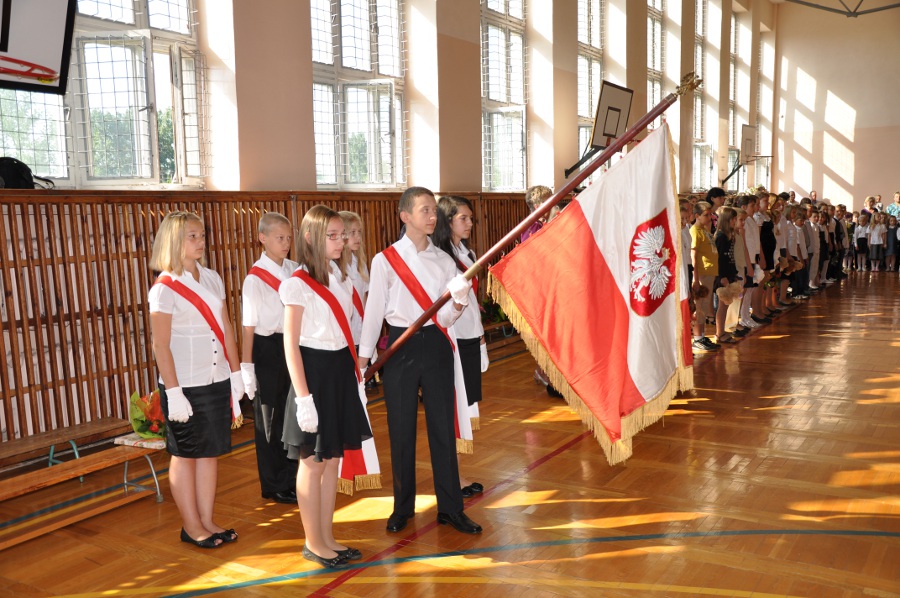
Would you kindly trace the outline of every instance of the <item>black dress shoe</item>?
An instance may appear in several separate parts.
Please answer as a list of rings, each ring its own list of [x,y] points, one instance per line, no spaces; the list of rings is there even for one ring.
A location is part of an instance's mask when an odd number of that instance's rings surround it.
[[[483,486],[477,482],[461,488],[462,496],[465,498],[470,498],[482,492],[483,492]]]
[[[346,561],[353,561],[358,560],[362,558],[362,552],[355,548],[349,547],[343,550],[336,551],[337,555]]]
[[[305,559],[316,563],[325,568],[332,569],[340,567],[345,564],[345,559],[339,554],[333,558],[327,559],[319,556],[312,552],[304,545],[302,551],[302,555]]]
[[[394,533],[401,531],[407,526],[408,520],[414,516],[414,513],[404,514],[392,513],[388,520],[386,527],[387,531]]]
[[[297,504],[297,499],[296,492],[293,490],[280,491],[272,493],[263,493],[262,496],[264,499],[271,500],[278,503],[289,504]]]
[[[463,511],[453,514],[437,513],[437,522],[442,525],[449,524],[462,533],[474,534],[478,534],[482,532],[482,527],[471,520]]]

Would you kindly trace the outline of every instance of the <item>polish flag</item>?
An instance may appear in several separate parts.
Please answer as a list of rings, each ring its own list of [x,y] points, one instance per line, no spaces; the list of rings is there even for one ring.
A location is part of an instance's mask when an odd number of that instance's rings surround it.
[[[339,463],[339,474],[337,491],[350,496],[354,495],[354,490],[368,490],[381,489],[381,475],[379,461],[376,449],[374,438],[363,441],[360,449],[346,450]],[[364,384],[359,384],[359,395],[371,430],[371,424],[368,412],[366,409],[367,401]]]
[[[622,462],[632,454],[632,436],[661,417],[677,392],[693,388],[689,314],[681,264],[680,227],[669,128],[663,124],[583,192],[553,220],[491,268],[490,292],[519,330],[528,347],[551,380],[599,441],[610,464]]]

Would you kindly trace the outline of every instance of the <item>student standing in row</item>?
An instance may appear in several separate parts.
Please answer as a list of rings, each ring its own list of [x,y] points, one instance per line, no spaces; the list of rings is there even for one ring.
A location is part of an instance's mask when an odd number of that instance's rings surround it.
[[[344,249],[347,237],[340,214],[319,204],[304,214],[299,233],[298,252],[299,269],[280,285],[279,293],[285,306],[284,329],[284,347],[292,388],[288,401],[283,434],[283,440],[290,458],[299,460],[296,491],[305,538],[302,556],[327,568],[339,567],[347,561],[362,558],[360,551],[340,544],[334,539],[333,522],[340,459],[346,450],[358,450],[372,435],[359,394],[360,379],[349,321],[352,307],[352,283],[347,275]]]
[[[415,513],[416,483],[416,442],[418,390],[422,390],[438,514],[437,523],[447,524],[464,533],[480,533],[483,529],[465,515],[456,454],[453,346],[447,330],[457,320],[468,303],[470,285],[459,275],[452,259],[432,244],[428,236],[434,232],[437,219],[437,204],[432,192],[422,187],[411,187],[402,194],[399,205],[400,217],[405,226],[405,235],[385,251],[375,256],[372,263],[369,294],[360,345],[359,365],[362,369],[368,365],[385,319],[389,327],[389,342],[393,343],[449,286],[452,298],[385,363],[383,381],[392,457],[394,508],[386,527],[389,532],[401,532]]]
[[[204,267],[206,240],[204,222],[195,214],[187,212],[171,212],[161,223],[153,245],[150,268],[161,273],[149,292],[150,322],[153,350],[159,375],[160,399],[167,425],[166,447],[171,456],[169,471],[170,488],[182,519],[181,540],[203,548],[214,548],[237,540],[238,536],[234,529],[224,529],[213,520],[217,485],[218,457],[231,452],[231,421],[240,413],[238,403],[244,392],[233,328],[226,309],[224,284],[217,273]]]
[[[293,235],[290,221],[280,213],[268,212],[261,217],[258,228],[258,239],[264,249],[262,256],[251,268],[242,287],[242,314],[243,334],[241,370],[247,394],[254,402],[255,445],[258,471],[262,497],[279,503],[294,504],[297,500],[295,489],[297,464],[289,459],[282,440],[286,402],[291,383],[284,352],[283,327],[284,307],[279,294],[279,287],[298,267],[297,263],[286,258],[292,249]]]
[[[488,368],[489,362],[477,296],[478,278],[473,278],[473,285],[468,297],[469,305],[454,324],[465,387],[467,400],[474,429],[478,427],[479,405],[482,399],[482,383],[481,376]],[[473,226],[474,207],[468,199],[457,196],[444,196],[438,202],[437,224],[431,238],[433,243],[453,259],[459,273],[463,273],[474,264],[476,258],[468,243]],[[470,482],[460,473],[460,482],[464,499],[483,492],[483,485],[477,482]]]

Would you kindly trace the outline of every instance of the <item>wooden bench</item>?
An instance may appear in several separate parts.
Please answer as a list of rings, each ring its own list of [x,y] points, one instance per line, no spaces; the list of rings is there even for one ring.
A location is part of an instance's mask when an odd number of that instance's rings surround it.
[[[59,510],[56,514],[0,521],[0,550],[4,549],[147,496],[154,490],[157,502],[163,500],[156,471],[150,456],[161,449],[117,444],[83,455],[79,453],[79,441],[82,449],[87,442],[94,442],[113,433],[131,432],[131,425],[123,420],[100,420],[4,443],[6,445],[24,444],[17,451],[15,446],[2,446],[1,458],[10,459],[14,454],[48,455],[48,466],[40,469],[30,469],[0,480],[0,503],[76,478],[83,480],[83,476],[124,463],[122,493],[110,493],[99,500],[92,496],[81,505]],[[128,477],[129,461],[142,457],[146,459],[154,485],[147,485]],[[64,462],[54,458],[53,449],[56,445],[67,443],[73,447],[74,457]]]
[[[132,432],[131,424],[127,420],[116,418],[101,418],[95,420],[27,436],[20,438],[14,438],[0,443],[0,467],[21,463],[27,460],[48,455],[48,465],[58,462],[55,458],[56,445],[69,444],[77,456],[80,447],[90,443]]]

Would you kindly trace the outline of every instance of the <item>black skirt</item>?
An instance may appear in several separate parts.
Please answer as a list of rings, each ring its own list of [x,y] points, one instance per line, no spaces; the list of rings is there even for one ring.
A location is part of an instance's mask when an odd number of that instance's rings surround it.
[[[173,456],[188,458],[208,458],[217,457],[231,452],[231,381],[227,379],[223,381],[200,387],[182,387],[182,391],[190,403],[193,414],[186,423],[175,422],[168,420],[168,405],[167,396],[163,384],[159,384],[160,399],[167,426],[166,449]]]
[[[297,412],[295,391],[292,386],[287,398],[283,435],[282,439],[290,459],[305,459],[313,455],[317,463],[324,459],[341,458],[346,450],[359,450],[364,441],[373,437],[359,393],[355,372],[357,368],[348,347],[335,351],[316,349],[301,346],[300,350],[309,390],[313,397],[318,417],[318,431],[314,433],[303,432],[299,428],[296,417]]]
[[[471,339],[457,339],[457,346],[461,363],[468,405],[472,405],[482,401],[482,383],[480,341],[479,337]]]

